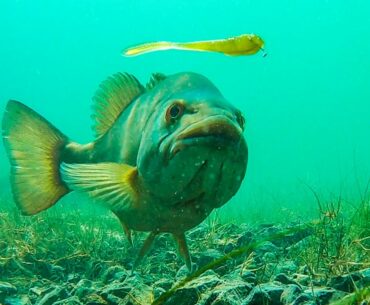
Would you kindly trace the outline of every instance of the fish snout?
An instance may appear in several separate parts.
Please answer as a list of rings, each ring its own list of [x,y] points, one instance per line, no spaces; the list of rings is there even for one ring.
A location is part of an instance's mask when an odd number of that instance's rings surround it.
[[[172,147],[170,152],[171,158],[186,147],[200,145],[204,145],[217,148],[218,150],[227,147],[231,147],[240,142],[240,141],[243,136],[243,129],[238,122],[238,120],[228,116],[215,115],[196,123],[192,124],[181,131],[176,138],[176,142]]]
[[[185,129],[184,131],[179,134],[178,138],[179,140],[184,139],[198,138],[207,137],[218,137],[230,140],[231,141],[237,141],[240,139],[242,132],[242,128],[233,123],[231,119],[224,117],[226,118],[222,118],[212,119],[206,120],[200,123]]]

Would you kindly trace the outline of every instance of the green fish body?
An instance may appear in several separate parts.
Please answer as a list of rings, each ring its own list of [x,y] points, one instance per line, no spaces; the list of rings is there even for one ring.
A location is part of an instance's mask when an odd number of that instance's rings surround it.
[[[94,128],[97,137],[94,142],[82,145],[70,140],[43,118],[26,106],[16,101],[9,101],[3,120],[3,139],[11,164],[11,180],[15,202],[24,214],[32,215],[53,205],[64,195],[71,191],[83,192],[105,205],[119,218],[128,237],[131,242],[131,230],[151,232],[140,253],[136,265],[149,249],[156,235],[162,232],[172,233],[179,246],[179,252],[190,269],[191,262],[186,243],[184,232],[198,225],[215,209],[226,203],[238,190],[245,174],[247,163],[247,146],[243,135],[244,119],[241,113],[225,99],[216,87],[206,77],[193,73],[180,73],[166,77],[156,73],[145,89],[133,75],[119,73],[103,81],[94,98]]]

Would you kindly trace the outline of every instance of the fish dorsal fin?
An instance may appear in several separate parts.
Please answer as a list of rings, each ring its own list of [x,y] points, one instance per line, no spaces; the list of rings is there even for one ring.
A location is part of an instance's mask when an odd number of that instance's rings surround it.
[[[108,78],[100,84],[99,88],[93,98],[93,113],[92,117],[95,121],[93,128],[97,136],[103,135],[113,124],[121,113],[134,99],[145,91],[144,87],[139,82],[134,76],[127,73],[117,73]]]
[[[159,83],[165,79],[166,79],[166,76],[164,74],[160,73],[153,73],[149,81],[146,85],[146,89],[149,90],[153,88]]]
[[[137,168],[125,164],[111,163],[81,164],[69,164],[63,163],[61,167],[61,173],[62,179],[68,187],[70,189],[86,193],[91,197],[105,204],[114,212],[118,212],[137,205],[139,193],[137,179],[138,175]]]

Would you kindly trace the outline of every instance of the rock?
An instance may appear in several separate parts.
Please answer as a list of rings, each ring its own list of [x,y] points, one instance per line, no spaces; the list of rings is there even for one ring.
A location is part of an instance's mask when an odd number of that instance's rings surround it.
[[[184,288],[176,290],[174,294],[168,299],[164,303],[164,305],[180,305],[178,304],[185,305],[193,305],[197,304],[199,298],[197,289],[195,287],[191,287],[189,288]]]
[[[177,272],[175,277],[176,281],[183,279],[186,277],[190,274],[188,268],[187,269],[186,265],[183,265]],[[198,265],[194,263],[192,263],[192,269],[193,271],[198,269]]]
[[[109,303],[100,296],[94,293],[87,296],[84,300],[83,304],[88,305],[108,305]]]
[[[110,305],[117,305],[121,303],[122,299],[112,294],[107,294],[104,298],[108,303]]]
[[[187,232],[187,237],[190,239],[203,239],[207,229],[205,225],[200,225]]]
[[[53,288],[51,287],[40,287],[36,286],[29,289],[29,295],[33,296],[37,296],[37,297],[41,296],[41,295],[46,293],[52,291]]]
[[[161,287],[157,286],[158,287],[154,287],[153,290],[153,295],[154,299],[155,299],[159,298],[162,294],[166,292],[166,290]]]
[[[128,272],[124,267],[120,266],[112,266],[110,267],[102,273],[101,278],[101,279],[104,283],[108,283],[118,279],[121,281],[122,281],[128,276]]]
[[[309,285],[311,281],[311,277],[308,275],[296,273],[296,274],[293,275],[293,279],[298,283],[303,286],[307,286]]]
[[[161,278],[161,279],[155,282],[153,286],[154,287],[156,288],[157,287],[161,288],[165,290],[169,290],[172,287],[173,281],[167,278]]]
[[[67,297],[67,292],[64,287],[58,286],[52,290],[44,295],[41,299],[41,300],[36,303],[39,305],[51,305],[55,303],[57,301],[63,299]]]
[[[222,283],[218,285],[213,289],[202,295],[202,299],[199,303],[199,305],[240,305],[243,298],[245,298],[252,289],[252,285],[251,285],[240,280],[236,280],[226,279]]]
[[[331,288],[327,288],[315,287],[314,288],[306,289],[302,295],[301,293],[301,297],[306,295],[307,300],[314,300],[317,304],[324,305],[328,304],[332,300],[337,300],[342,298],[347,294],[345,293]],[[296,299],[293,303],[294,305],[301,304],[303,303],[296,303]]]
[[[276,261],[277,257],[277,254],[273,252],[268,252],[264,253],[262,257],[262,261],[267,262],[272,262]]]
[[[32,304],[31,301],[28,296],[24,295],[20,296],[14,297],[6,297],[4,301],[4,305],[30,305]]]
[[[246,270],[242,270],[241,274],[239,271],[239,273],[240,277],[246,282],[251,284],[254,285],[255,285],[257,281],[256,276],[256,274],[254,272]]]
[[[165,303],[166,305],[173,304],[179,305],[180,304],[184,304],[188,305],[197,304],[200,296],[206,294],[220,284],[221,280],[215,272],[211,270],[207,270],[207,271],[197,278],[188,283],[182,288],[176,291]]]
[[[164,253],[163,254],[163,259],[168,262],[171,262],[176,261],[177,257],[178,257],[176,252],[174,251],[169,250]]]
[[[100,296],[110,304],[112,304],[108,302],[117,302],[120,304],[150,304],[153,297],[153,289],[144,282],[149,280],[139,274],[134,274],[127,277],[124,282],[119,282],[115,281],[105,286],[97,292]],[[151,286],[153,281],[150,281]]]
[[[198,257],[194,256],[194,260],[200,268],[222,257],[223,255],[220,251],[213,249],[208,249],[205,251],[201,252],[198,256]]]
[[[216,286],[221,283],[221,281],[217,274],[213,272],[208,272],[209,270],[207,271],[208,275],[205,275],[205,273],[199,277],[193,280],[185,285],[184,288],[190,289],[195,288],[198,293],[202,293],[206,291],[207,290],[214,288]]]
[[[358,288],[362,288],[370,286],[370,268],[366,268],[368,269],[364,269],[359,272],[362,278],[359,281],[357,285],[360,287]]]
[[[290,305],[301,305],[305,304],[305,305],[309,304],[308,302],[312,300],[312,295],[306,294],[302,294],[298,296]],[[316,303],[315,305],[317,305]]]
[[[237,248],[241,247],[246,246],[252,242],[253,240],[254,234],[250,231],[245,231],[238,236],[236,240],[236,244]]]
[[[65,272],[65,268],[62,267],[57,265],[48,264],[49,277],[50,279],[51,280],[55,282],[55,281],[62,280],[66,278]]]
[[[108,295],[111,295],[115,296],[119,298],[123,298],[131,291],[132,287],[129,286],[131,285],[122,284],[124,283],[115,282],[106,286],[99,294],[105,299],[106,299]]]
[[[222,225],[222,229],[220,230],[221,234],[221,237],[225,237],[224,236],[228,237],[234,235],[238,233],[242,230],[244,231],[248,231],[249,227],[245,225],[241,225],[239,224],[237,225],[233,223],[230,223]]]
[[[279,247],[286,248],[294,246],[302,240],[309,236],[313,234],[313,229],[311,228],[306,228],[300,227],[302,228],[301,230],[299,226],[295,226],[293,227],[289,227],[292,229],[297,228],[297,230],[279,238],[274,240],[270,241]]]
[[[217,248],[220,249],[225,253],[228,253],[232,251],[236,248],[236,246],[234,242],[230,240],[224,240],[219,244],[221,245]]]
[[[366,277],[370,278],[370,268],[365,268],[367,269],[364,269],[358,272],[364,277]]]
[[[302,290],[298,285],[292,284],[288,284],[284,289],[280,297],[281,302],[284,304],[289,304],[293,302],[298,296],[302,291]]]
[[[297,283],[291,279],[284,273],[281,273],[277,274],[274,278],[274,280],[286,285],[289,284],[293,284],[298,285],[298,283]]]
[[[281,305],[283,304],[280,300],[282,294],[284,290],[285,289],[281,286],[275,285],[276,284],[265,283],[254,287],[250,294],[247,297],[242,304],[245,305],[258,305],[262,304],[275,305]]]
[[[256,255],[262,256],[267,252],[275,253],[275,255],[280,252],[280,249],[271,242],[270,241],[266,241],[259,245],[258,246],[255,250]]]
[[[9,296],[13,294],[17,293],[17,288],[13,285],[7,282],[0,282],[0,298],[2,298],[6,296]]]
[[[75,286],[71,293],[81,299],[88,295],[89,294],[93,293],[95,290],[93,286],[93,282],[89,280],[85,279],[81,279]]]
[[[332,287],[332,288],[346,292],[352,292],[354,291],[356,287],[354,282],[358,281],[362,278],[360,274],[346,274],[348,275],[334,277],[329,280],[327,284],[327,286]]]
[[[80,275],[75,273],[71,273],[67,275],[66,280],[68,283],[72,283],[76,284],[80,279]]]
[[[142,283],[141,285],[133,287],[129,294],[119,303],[122,304],[130,304],[134,305],[139,304],[151,304],[153,300],[153,288],[147,285]]]
[[[320,304],[327,304],[334,299],[336,300],[341,299],[346,295],[345,293],[338,291],[335,290],[331,288],[314,288],[313,290],[314,298],[315,300],[319,300]]]
[[[288,261],[283,261],[279,263],[276,267],[276,271],[275,272],[276,274],[283,273],[288,274],[292,274],[296,272],[297,272],[298,268],[295,262],[290,260],[286,260]]]
[[[83,303],[82,304],[78,297],[74,296],[73,296],[71,297],[70,297],[66,299],[61,300],[54,303],[52,304],[55,305],[82,305]]]

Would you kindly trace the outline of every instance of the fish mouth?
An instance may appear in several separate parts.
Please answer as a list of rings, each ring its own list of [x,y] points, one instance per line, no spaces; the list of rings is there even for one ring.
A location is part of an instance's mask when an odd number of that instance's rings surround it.
[[[188,127],[183,130],[178,137],[179,140],[184,139],[204,137],[219,137],[233,141],[239,141],[241,134],[241,129],[236,126],[231,120],[226,117],[212,117],[202,121],[198,123],[195,123]]]
[[[171,158],[186,146],[205,143],[219,147],[228,146],[233,143],[238,143],[242,136],[242,129],[233,122],[232,120],[225,116],[215,115],[199,122],[194,123],[182,130],[177,137],[176,141],[171,150]]]

